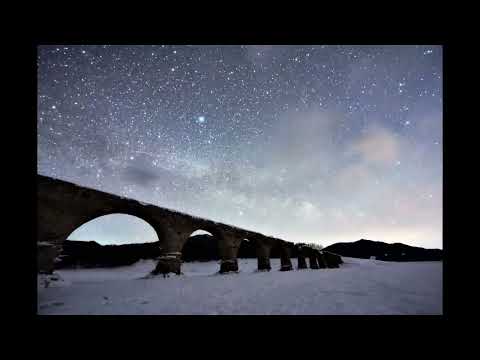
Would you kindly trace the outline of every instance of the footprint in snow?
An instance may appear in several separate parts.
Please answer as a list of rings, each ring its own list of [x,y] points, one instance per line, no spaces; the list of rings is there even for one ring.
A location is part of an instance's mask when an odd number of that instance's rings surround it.
[[[41,304],[40,307],[42,309],[54,306],[60,306],[64,305],[64,302],[49,302],[51,303]]]
[[[103,297],[104,301],[102,301],[103,306],[104,305],[108,305],[112,303],[111,302],[109,298],[110,297],[104,296]]]
[[[144,304],[148,304],[150,301],[145,299],[139,298],[130,298],[132,299],[128,299],[127,302],[130,303]]]

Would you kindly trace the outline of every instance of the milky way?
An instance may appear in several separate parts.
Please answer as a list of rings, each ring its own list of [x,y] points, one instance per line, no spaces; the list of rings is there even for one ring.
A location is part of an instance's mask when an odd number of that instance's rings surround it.
[[[326,245],[339,241],[353,241],[363,238],[428,247],[442,248],[442,48],[438,46],[237,46],[78,46],[61,45],[38,47],[38,173],[282,238],[294,242],[314,242]],[[131,224],[136,237],[142,239],[144,229]],[[126,230],[117,242],[123,242],[132,234]],[[113,221],[110,226],[117,229],[119,224]]]

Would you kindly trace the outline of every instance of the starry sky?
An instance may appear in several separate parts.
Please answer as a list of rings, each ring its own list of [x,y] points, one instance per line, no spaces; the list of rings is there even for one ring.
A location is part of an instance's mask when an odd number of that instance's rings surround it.
[[[210,46],[166,45],[144,46],[76,45],[38,46],[38,173],[93,188],[271,235],[295,242],[314,242],[325,246],[340,241],[355,241],[361,238],[442,249],[442,46],[425,46],[248,45]],[[77,229],[69,238],[119,243],[157,240],[153,230],[141,220],[125,215],[110,215],[93,221]]]

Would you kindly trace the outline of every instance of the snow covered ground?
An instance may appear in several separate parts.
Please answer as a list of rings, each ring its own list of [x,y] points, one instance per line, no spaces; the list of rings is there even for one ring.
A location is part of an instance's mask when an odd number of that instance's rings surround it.
[[[52,281],[46,289],[43,284],[44,276],[38,276],[38,314],[127,314],[131,315],[170,314],[239,314],[303,314],[364,315],[413,314],[442,314],[442,262],[419,262],[399,263],[349,258],[342,258],[345,262],[339,269],[297,270],[286,272],[276,271],[280,266],[280,259],[272,259],[272,272],[256,272],[257,259],[239,259],[239,273],[221,275],[216,273],[219,267],[218,262],[196,263],[183,263],[182,268],[185,276],[160,277],[141,279],[154,268],[154,261],[141,261],[129,267],[98,269],[60,270],[56,272],[62,280]],[[295,268],[297,259],[292,259]]]

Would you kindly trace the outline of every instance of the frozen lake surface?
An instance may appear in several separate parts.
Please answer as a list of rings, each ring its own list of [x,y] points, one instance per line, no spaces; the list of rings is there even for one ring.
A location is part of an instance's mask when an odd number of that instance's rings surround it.
[[[152,260],[141,261],[131,266],[114,268],[65,270],[57,270],[61,280],[51,282],[47,288],[43,287],[44,276],[38,276],[38,314],[160,315],[180,314],[207,315],[255,314],[294,315],[355,315],[442,314],[442,262],[411,262],[399,263],[349,258],[343,257],[344,262],[339,269],[299,270],[279,272],[280,259],[271,259],[272,272],[256,272],[257,259],[239,259],[240,272],[222,275],[218,274],[219,264],[215,261],[203,263],[186,263],[182,265],[183,276],[158,277],[142,280],[156,265]],[[292,259],[295,268],[297,259]]]

